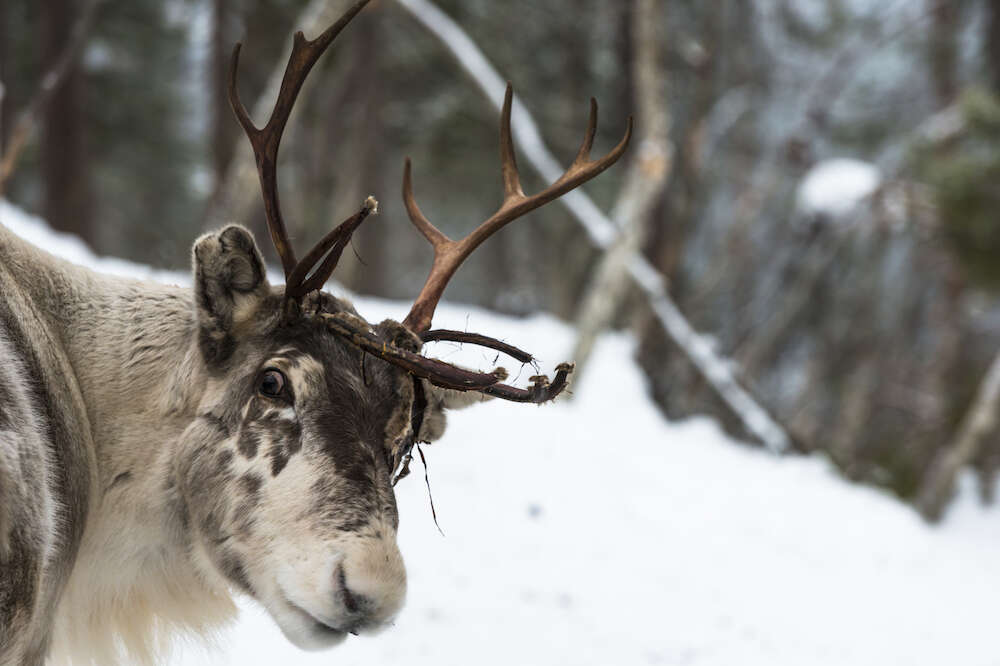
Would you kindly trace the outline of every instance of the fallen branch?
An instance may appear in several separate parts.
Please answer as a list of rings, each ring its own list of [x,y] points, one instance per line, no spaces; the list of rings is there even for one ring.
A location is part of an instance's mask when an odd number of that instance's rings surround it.
[[[646,297],[654,314],[667,333],[737,416],[749,432],[761,440],[771,452],[780,453],[789,450],[790,439],[785,431],[735,379],[731,361],[718,356],[709,341],[695,331],[680,312],[668,294],[663,276],[640,254],[634,253],[625,261],[630,278]],[[445,45],[498,111],[507,85],[476,45],[460,27],[429,0],[396,0]],[[513,108],[513,130],[515,141],[535,170],[550,183],[563,174],[563,168],[547,148],[532,117],[516,96]],[[578,189],[568,193],[559,200],[582,226],[595,246],[606,251],[613,245],[619,233],[615,225],[584,192]]]

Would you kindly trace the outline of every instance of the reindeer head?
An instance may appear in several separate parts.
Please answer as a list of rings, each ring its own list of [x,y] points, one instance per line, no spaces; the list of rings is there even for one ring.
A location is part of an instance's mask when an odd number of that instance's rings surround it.
[[[405,598],[405,570],[395,540],[398,519],[392,485],[405,472],[405,461],[414,442],[431,440],[442,434],[444,409],[472,402],[465,396],[483,394],[520,402],[546,403],[564,390],[572,365],[561,364],[553,381],[537,375],[527,389],[502,384],[506,371],[474,372],[419,354],[424,343],[433,340],[454,340],[491,347],[526,363],[531,355],[485,335],[430,329],[435,307],[457,266],[487,237],[516,218],[578,186],[615,162],[626,149],[632,125],[617,148],[598,160],[588,158],[596,127],[596,105],[592,102],[590,122],[580,153],[561,179],[530,198],[521,191],[510,133],[511,91],[508,87],[501,120],[501,153],[505,197],[499,211],[459,242],[447,238],[422,215],[413,198],[409,160],[404,171],[403,197],[411,221],[434,247],[433,269],[406,319],[370,325],[347,303],[321,291],[354,231],[378,206],[370,197],[361,210],[323,238],[300,262],[295,256],[279,209],[275,165],[280,136],[305,76],[336,36],[369,0],[362,0],[313,42],[297,33],[275,108],[265,128],[255,128],[235,91],[239,44],[234,52],[230,74],[229,98],[255,152],[270,234],[282,262],[286,282],[283,288],[269,287],[260,253],[248,231],[234,225],[198,240],[194,252],[199,347],[209,378],[196,421],[184,431],[175,474],[199,561],[260,601],[294,643],[309,649],[338,643],[348,633],[376,629],[392,619]]]

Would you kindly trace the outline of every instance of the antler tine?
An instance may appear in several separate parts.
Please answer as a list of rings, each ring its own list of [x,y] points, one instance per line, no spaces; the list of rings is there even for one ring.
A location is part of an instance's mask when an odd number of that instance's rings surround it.
[[[463,343],[468,343],[493,349],[512,357],[522,363],[533,363],[534,359],[531,354],[505,342],[479,334],[445,329],[437,329],[423,332],[420,337],[423,342],[448,341]]]
[[[587,129],[585,133],[583,141],[576,157],[573,164],[584,163],[588,160],[596,133],[598,116],[598,105],[596,99],[591,96],[590,103],[590,110]],[[629,130],[631,130],[631,116],[629,119]]]
[[[287,279],[286,296],[293,299],[298,299],[313,290],[321,289],[336,267],[344,249],[350,241],[353,234],[367,217],[378,212],[378,201],[369,195],[359,211],[343,222],[321,239],[305,257],[297,263],[291,274]],[[309,270],[316,267],[311,274]]]
[[[229,73],[228,94],[230,104],[254,151],[263,198],[268,228],[275,248],[281,260],[286,278],[290,275],[296,264],[294,251],[289,241],[286,228],[280,212],[276,183],[275,157],[277,145],[271,147],[267,127],[262,130],[255,126],[239,96],[237,82],[239,56],[242,44],[237,42],[232,53]]]
[[[506,88],[504,101],[501,113],[500,136],[501,165],[504,190],[504,205],[525,197],[520,182],[510,126],[513,96],[513,88],[509,81]]]
[[[502,383],[508,376],[506,370],[499,367],[488,373],[470,370],[435,359],[420,355],[386,342],[375,335],[369,326],[358,317],[344,312],[319,314],[329,331],[347,340],[364,352],[375,356],[439,387],[462,391],[475,391],[510,401],[540,404],[550,401],[556,397],[567,387],[569,376],[574,368],[573,364],[563,363],[557,366],[555,379],[550,382],[546,375],[537,375],[530,378],[531,386],[527,388],[519,388]],[[510,353],[524,362],[531,361],[530,354],[494,339],[474,334],[467,334],[454,331],[439,331],[434,335],[425,335],[425,341],[430,339],[455,340],[459,339]]]
[[[407,159],[404,171],[403,198],[410,220],[434,247],[434,258],[431,271],[424,286],[403,323],[415,332],[422,333],[430,328],[434,311],[450,278],[465,259],[486,239],[508,223],[574,189],[602,172],[615,163],[627,149],[633,130],[633,118],[629,116],[624,136],[616,146],[605,155],[595,160],[589,158],[596,130],[597,118],[597,103],[592,97],[587,129],[580,149],[573,162],[560,178],[542,191],[527,197],[521,189],[510,127],[510,120],[513,97],[512,87],[508,84],[501,114],[500,131],[500,147],[504,200],[499,209],[463,239],[456,241],[449,239],[428,221],[415,202],[412,191],[410,163]]]
[[[550,401],[560,394],[568,384],[569,375],[573,372],[575,366],[571,363],[563,363],[557,366],[555,379],[550,383],[548,377],[544,375],[531,376],[531,388],[523,389],[503,384],[499,382],[480,390],[482,393],[510,401],[540,404]]]
[[[275,104],[266,125],[262,128],[256,127],[239,97],[237,86],[238,63],[241,44],[235,46],[230,66],[228,92],[230,103],[254,150],[269,232],[281,260],[286,279],[286,294],[295,298],[299,285],[291,282],[293,274],[303,281],[310,266],[296,273],[297,263],[280,209],[276,173],[277,154],[282,134],[304,80],[316,62],[346,25],[353,19],[370,0],[359,0],[313,41],[307,40],[301,31],[295,33],[292,48]]]
[[[349,314],[342,313],[323,313],[319,316],[325,321],[328,330],[345,338],[365,352],[378,357],[440,387],[463,391],[479,391],[495,385],[507,378],[506,370],[499,368],[488,374],[464,369],[435,359],[431,359],[390,344],[375,336],[363,321]]]
[[[418,231],[436,248],[452,242],[448,237],[439,230],[424,216],[416,202],[413,193],[411,171],[411,159],[407,157],[404,163],[404,170],[402,195],[409,218]]]

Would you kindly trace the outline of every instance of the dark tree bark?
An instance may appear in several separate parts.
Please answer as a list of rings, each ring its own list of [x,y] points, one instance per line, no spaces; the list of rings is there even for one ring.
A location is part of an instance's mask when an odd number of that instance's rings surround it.
[[[236,133],[236,124],[233,120],[226,93],[228,64],[233,41],[229,27],[231,4],[230,0],[212,0],[212,25],[211,54],[208,62],[209,72],[207,79],[211,88],[209,92],[211,121],[211,154],[214,179],[218,182],[223,179],[230,159]]]
[[[394,181],[391,187],[382,187],[380,175],[398,171],[383,164],[388,152],[384,144],[385,126],[382,113],[386,101],[379,71],[382,63],[384,8],[376,5],[371,7],[365,20],[356,26],[355,45],[350,56],[353,60],[348,80],[342,86],[327,117],[326,140],[320,149],[327,158],[316,162],[325,172],[332,168],[329,157],[331,150],[342,159],[352,159],[352,168],[344,173],[333,197],[324,208],[328,212],[327,219],[338,219],[337,215],[350,211],[368,195],[388,200],[398,186]],[[369,223],[368,233],[360,233],[354,242],[359,262],[352,251],[346,251],[342,269],[338,268],[337,278],[358,292],[370,294],[392,293],[390,271],[387,266],[389,247],[384,230],[373,228],[387,223],[376,218]],[[353,120],[348,123],[342,122],[345,113]]]
[[[88,172],[85,163],[85,130],[81,107],[84,80],[75,62],[70,67],[62,84],[44,110],[41,155],[44,192],[43,214],[54,228],[76,234],[89,243],[94,242]],[[44,55],[44,70],[51,68],[63,52],[71,34],[79,8],[74,0],[43,0],[44,10],[41,14],[41,43]]]
[[[986,33],[984,41],[991,85],[994,91],[1000,93],[1000,0],[986,0],[987,10],[987,19],[984,25]]]
[[[4,155],[7,144],[7,138],[12,122],[12,115],[13,109],[11,97],[12,93],[10,86],[12,71],[9,54],[11,37],[9,33],[8,17],[9,7],[8,3],[0,3],[0,155]]]
[[[618,7],[615,30],[617,36],[615,49],[621,74],[622,87],[619,92],[625,100],[637,100],[635,81],[635,72],[633,66],[635,55],[634,35],[635,31],[634,20],[636,9],[637,0],[623,0]]]
[[[932,25],[929,43],[930,72],[936,99],[936,107],[940,109],[944,108],[953,102],[958,92],[957,71],[957,33],[959,26],[959,8],[954,0],[933,0],[932,15]]]

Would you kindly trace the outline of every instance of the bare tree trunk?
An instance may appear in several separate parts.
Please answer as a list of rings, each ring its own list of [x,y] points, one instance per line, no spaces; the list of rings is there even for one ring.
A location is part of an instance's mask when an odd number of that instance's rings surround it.
[[[207,78],[211,86],[209,93],[210,105],[210,128],[211,154],[213,175],[216,183],[220,182],[224,176],[232,153],[236,126],[229,106],[227,94],[227,74],[232,40],[228,28],[230,17],[230,0],[212,0],[212,22],[211,51],[208,63],[209,72]]]
[[[352,168],[338,174],[336,191],[327,196],[323,209],[327,211],[326,220],[337,220],[344,216],[360,201],[381,191],[379,184],[381,176],[387,172],[383,167],[386,153],[383,137],[385,133],[381,111],[383,104],[383,88],[379,83],[381,29],[386,11],[384,6],[375,5],[368,11],[368,19],[358,27],[354,37],[360,45],[351,61],[347,81],[328,115],[330,132],[347,127],[352,129],[325,144],[336,145],[338,154],[352,155]],[[384,265],[387,260],[388,245],[380,232],[357,235],[357,253],[346,252],[338,265],[338,280],[354,292],[383,295],[390,290]],[[329,170],[329,158],[321,167]],[[345,113],[350,120],[346,124],[343,120]]]
[[[2,163],[6,149],[9,130],[8,122],[12,108],[12,101],[9,76],[13,75],[10,63],[11,51],[8,21],[9,4],[0,2],[0,163]]]
[[[992,438],[989,438],[984,455],[980,456],[980,463],[977,470],[978,474],[980,499],[984,505],[992,505],[995,501],[998,473],[1000,473],[1000,434],[995,432]]]
[[[736,380],[732,361],[718,356],[710,341],[694,330],[669,296],[663,276],[640,254],[632,254],[627,261],[628,273],[647,300],[654,315],[666,332],[752,435],[760,439],[771,452],[780,453],[790,449],[791,441],[783,427],[774,420]],[[396,0],[448,48],[498,111],[507,86],[482,52],[461,28],[429,0]],[[563,170],[542,140],[536,123],[522,103],[515,96],[512,112],[512,131],[514,139],[533,168],[545,179],[551,182],[562,176]],[[618,235],[616,227],[583,191],[577,189],[558,199],[583,227],[591,241],[600,249],[608,250]]]
[[[81,111],[81,98],[83,94],[83,79],[75,62],[69,66],[62,83],[43,112],[44,131],[42,137],[42,171],[44,186],[44,215],[54,228],[76,234],[93,246],[94,230],[92,226],[88,171],[85,165],[85,129]],[[70,37],[78,9],[75,0],[45,0],[41,27],[46,70],[54,67],[58,62]]]
[[[955,98],[958,92],[957,71],[957,37],[959,8],[954,0],[932,0],[932,23],[929,42],[929,71],[938,109],[948,106]]]
[[[862,358],[855,368],[848,373],[845,379],[844,401],[838,419],[838,427],[829,436],[829,450],[834,460],[840,463],[849,478],[858,478],[857,463],[859,442],[863,441],[861,436],[869,420],[876,403],[873,393],[877,383],[878,366],[875,358]],[[815,435],[808,440],[814,442],[818,436]]]
[[[956,478],[961,471],[976,455],[984,439],[996,428],[1000,407],[1000,353],[997,354],[980,385],[976,397],[962,421],[952,441],[937,457],[930,467],[917,501],[918,508],[928,521],[937,521],[942,517],[946,505],[952,494]]]
[[[987,0],[987,19],[984,23],[986,32],[984,42],[987,54],[987,63],[991,84],[994,92],[1000,92],[1000,0]]]
[[[631,67],[635,87],[637,126],[640,132],[637,158],[631,161],[621,195],[612,213],[612,218],[622,231],[603,258],[579,311],[577,322],[578,336],[572,357],[577,365],[578,381],[585,369],[597,337],[613,321],[630,283],[627,267],[628,259],[639,252],[645,239],[650,217],[666,186],[670,174],[672,148],[669,138],[670,121],[665,88],[666,76],[658,31],[664,23],[663,10],[655,0],[634,0],[631,29],[634,52]]]
[[[791,285],[782,285],[780,290],[775,290],[773,299],[778,305],[771,310],[767,319],[735,355],[740,358],[747,376],[754,376],[771,361],[778,352],[786,336],[794,334],[793,323],[813,302],[814,294],[841,250],[853,239],[852,227],[833,238],[825,236],[816,241],[802,253],[801,276]]]

